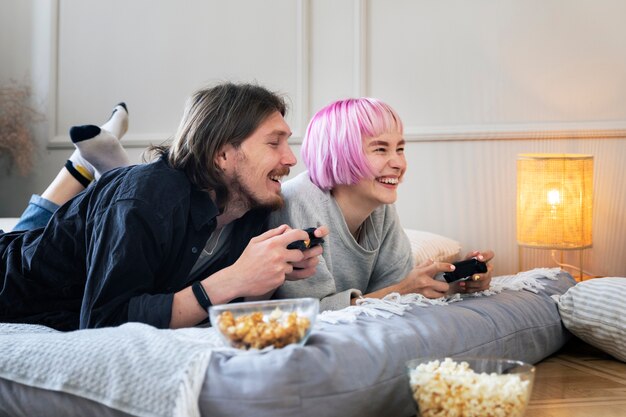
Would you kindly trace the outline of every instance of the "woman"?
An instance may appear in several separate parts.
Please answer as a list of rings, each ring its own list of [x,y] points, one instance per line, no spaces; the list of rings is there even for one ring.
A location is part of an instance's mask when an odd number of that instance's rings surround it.
[[[354,303],[359,296],[381,298],[390,293],[419,293],[429,298],[439,298],[451,291],[474,292],[488,289],[491,278],[491,266],[474,281],[461,282],[452,286],[445,282],[434,279],[437,273],[454,270],[454,266],[448,263],[428,261],[414,268],[410,245],[393,204],[397,198],[397,189],[403,178],[407,165],[404,153],[403,125],[398,115],[389,105],[372,98],[339,100],[322,109],[312,118],[303,141],[301,152],[302,159],[308,170],[287,182],[282,187],[286,203],[284,209],[271,215],[271,225],[287,224],[298,229],[327,224],[330,231],[315,276],[304,280],[288,281],[275,292],[274,298],[313,296],[321,299],[322,309],[339,309]],[[491,251],[481,252],[475,251],[466,255],[487,262],[494,256]]]

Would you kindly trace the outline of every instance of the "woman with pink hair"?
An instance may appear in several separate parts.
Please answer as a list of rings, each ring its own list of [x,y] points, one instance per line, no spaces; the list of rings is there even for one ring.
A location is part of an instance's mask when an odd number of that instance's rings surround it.
[[[320,298],[323,310],[342,308],[354,303],[355,299],[362,296],[380,298],[390,293],[419,293],[429,298],[438,298],[452,291],[473,292],[488,289],[491,278],[491,266],[474,281],[461,282],[452,286],[435,278],[436,273],[454,270],[454,266],[448,263],[428,261],[415,267],[408,238],[402,228],[394,206],[398,189],[407,167],[404,151],[403,124],[397,113],[386,103],[371,97],[336,101],[318,111],[309,123],[302,145],[301,156],[307,170],[284,184],[282,188],[286,203],[282,210],[273,214],[271,218],[272,225],[285,223],[295,228],[327,225],[330,231],[323,246],[323,253],[315,275],[306,279],[285,282],[274,294],[275,299],[309,296]],[[492,251],[480,252],[475,251],[467,255],[486,262],[493,257]]]

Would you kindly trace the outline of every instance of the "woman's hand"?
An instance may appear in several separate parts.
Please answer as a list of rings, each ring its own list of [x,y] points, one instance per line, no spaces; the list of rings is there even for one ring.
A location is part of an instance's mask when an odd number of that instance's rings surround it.
[[[401,282],[397,284],[399,288],[397,290],[400,294],[415,293],[421,294],[428,298],[439,298],[444,296],[448,293],[450,285],[446,282],[435,280],[434,277],[437,273],[451,271],[455,268],[450,263],[433,261],[429,259],[414,268]]]
[[[489,264],[489,262],[494,256],[494,252],[490,250],[485,251],[475,251],[468,253],[464,259],[476,258],[480,261],[487,263],[487,272],[480,274],[475,274],[469,279],[451,284],[451,292],[472,293],[483,291],[489,288],[492,276],[493,265]]]

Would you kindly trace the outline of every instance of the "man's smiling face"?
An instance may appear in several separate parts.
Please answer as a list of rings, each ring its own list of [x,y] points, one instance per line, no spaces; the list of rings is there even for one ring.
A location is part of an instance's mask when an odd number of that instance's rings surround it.
[[[288,139],[292,134],[290,129],[280,112],[274,112],[263,121],[259,126],[238,148],[227,146],[223,152],[224,157],[220,162],[231,196],[231,201],[237,201],[242,203],[249,209],[264,207],[275,210],[281,208],[284,202],[281,192],[280,180],[289,173],[289,168],[296,164],[297,160],[289,146]]]

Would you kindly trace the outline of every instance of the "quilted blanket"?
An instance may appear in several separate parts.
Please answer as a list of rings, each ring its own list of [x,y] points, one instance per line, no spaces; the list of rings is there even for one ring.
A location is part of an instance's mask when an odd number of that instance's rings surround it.
[[[200,416],[198,398],[213,349],[223,346],[212,328],[194,328],[175,330],[163,330],[139,323],[129,323],[118,327],[82,330],[70,332],[58,332],[42,326],[1,323],[0,328],[0,377],[36,387],[75,394],[136,416]]]

